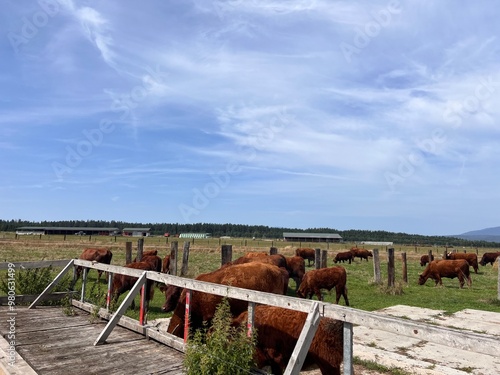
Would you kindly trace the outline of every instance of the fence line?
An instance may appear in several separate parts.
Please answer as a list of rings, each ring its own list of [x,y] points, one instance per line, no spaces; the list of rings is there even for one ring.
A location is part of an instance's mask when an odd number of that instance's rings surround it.
[[[414,322],[402,319],[333,304],[262,292],[190,279],[152,271],[143,271],[119,266],[109,265],[76,259],[68,262],[65,268],[30,307],[35,307],[38,300],[41,300],[71,267],[70,266],[81,266],[113,273],[123,274],[137,278],[148,279],[193,290],[246,301],[250,303],[258,303],[310,313],[314,309],[313,305],[318,304],[321,316],[343,321],[345,326],[351,329],[353,324],[360,325],[370,328],[390,332],[460,349],[500,357],[500,341],[496,336],[471,332],[464,333],[460,330],[435,326],[422,322]],[[352,341],[351,344],[351,353],[344,353],[344,360],[352,360]],[[349,369],[345,370],[344,374],[349,374]],[[126,298],[134,297],[130,295]],[[16,262],[20,264],[25,262]]]

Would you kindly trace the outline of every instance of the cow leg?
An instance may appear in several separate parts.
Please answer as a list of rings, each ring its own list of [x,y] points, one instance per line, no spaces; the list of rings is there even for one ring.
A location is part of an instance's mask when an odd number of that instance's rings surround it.
[[[336,300],[337,298],[336,302],[338,305],[340,298],[341,294],[342,295],[344,299],[346,306],[349,306],[349,303],[347,295],[347,286],[342,287],[337,285],[336,288],[337,295]]]
[[[336,294],[336,304],[338,304],[340,299],[341,293],[340,286],[338,285],[335,286]]]
[[[442,279],[439,274],[438,278],[440,287],[441,286],[443,286]]]
[[[319,301],[323,301],[322,294],[321,295],[321,290],[319,289],[315,289],[314,292],[317,297]]]
[[[327,363],[320,363],[319,366],[320,371],[322,375],[341,375],[340,366],[334,367],[331,364]]]

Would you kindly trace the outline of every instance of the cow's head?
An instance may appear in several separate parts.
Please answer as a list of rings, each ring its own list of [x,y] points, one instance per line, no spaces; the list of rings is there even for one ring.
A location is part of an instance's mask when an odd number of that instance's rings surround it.
[[[419,276],[418,285],[422,285],[425,284],[425,283],[427,279],[422,275],[424,274],[420,274]]]
[[[296,292],[298,297],[301,298],[306,298],[305,293],[301,289],[299,286],[299,288]]]
[[[180,298],[181,292],[182,292],[182,288],[177,286],[171,285],[162,285],[164,286],[160,286],[160,290],[165,294],[165,302],[161,309],[164,312],[170,312],[174,310],[175,309]]]

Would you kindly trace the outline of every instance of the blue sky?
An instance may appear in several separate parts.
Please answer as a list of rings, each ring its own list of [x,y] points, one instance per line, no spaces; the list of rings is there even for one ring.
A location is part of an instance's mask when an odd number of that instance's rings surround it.
[[[0,20],[0,208],[0,218],[34,220],[95,219],[139,222],[230,223],[285,227],[383,230],[431,235],[453,234],[500,225],[496,208],[500,207],[499,181],[500,57],[500,12],[494,1],[465,2],[443,1],[204,0],[150,1],[4,0]]]

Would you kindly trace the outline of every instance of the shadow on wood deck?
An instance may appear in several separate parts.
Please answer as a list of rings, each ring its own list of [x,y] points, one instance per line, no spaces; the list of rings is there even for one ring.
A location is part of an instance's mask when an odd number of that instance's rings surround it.
[[[5,372],[12,375],[23,374],[37,374],[64,375],[69,374],[160,374],[179,375],[184,374],[182,363],[184,354],[174,349],[120,326],[115,327],[104,345],[93,346],[94,342],[106,325],[106,321],[100,319],[92,324],[89,312],[75,308],[76,316],[66,316],[61,307],[39,307],[29,310],[23,307],[16,307],[16,315],[9,315],[7,306],[0,306],[0,331],[2,338],[0,348],[0,373]],[[17,354],[14,366],[9,365],[7,335],[9,331],[8,319],[15,316],[15,341]],[[30,372],[29,365],[34,371]]]

